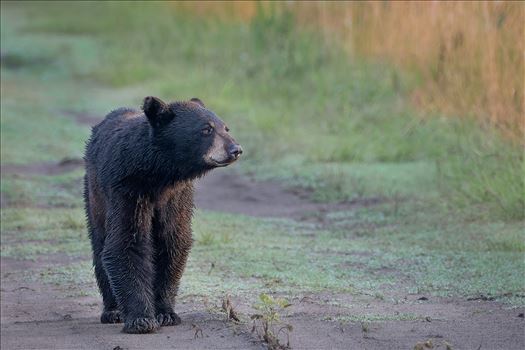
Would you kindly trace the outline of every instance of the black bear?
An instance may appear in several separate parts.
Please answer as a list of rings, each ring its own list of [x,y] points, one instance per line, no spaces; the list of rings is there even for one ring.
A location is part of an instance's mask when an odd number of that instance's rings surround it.
[[[241,146],[230,136],[228,127],[196,97],[188,101],[167,104],[155,97],[146,97],[143,104],[143,112],[133,109],[121,108],[109,113],[102,122],[93,128],[91,137],[86,146],[85,160],[86,168],[84,195],[89,234],[92,244],[94,269],[98,285],[103,298],[104,309],[101,318],[101,323],[113,323],[124,322],[124,331],[130,333],[150,333],[159,327],[179,324],[181,320],[173,309],[173,304],[192,243],[191,221],[193,210],[193,180],[203,175],[211,169],[228,165],[237,160],[242,152]]]

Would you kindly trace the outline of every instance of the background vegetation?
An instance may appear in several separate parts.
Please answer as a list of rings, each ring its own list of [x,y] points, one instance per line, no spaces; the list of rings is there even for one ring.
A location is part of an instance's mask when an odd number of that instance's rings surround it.
[[[416,73],[420,84],[411,94],[414,103],[427,111],[435,111],[463,118],[474,118],[488,127],[497,126],[513,141],[523,143],[522,134],[525,126],[523,77],[525,73],[523,58],[525,44],[523,39],[525,12],[525,7],[518,2],[435,2],[428,4],[421,2],[352,2],[322,1],[277,3],[244,1],[231,3],[226,2],[190,4],[187,8],[202,15],[219,14],[226,18],[236,17],[248,22],[256,16],[259,7],[272,8],[277,11],[292,11],[300,26],[315,29],[333,44],[340,45],[352,56],[390,62],[403,69]]]
[[[183,4],[170,4],[167,11],[160,13],[158,4],[128,4],[124,6],[114,3],[97,6],[86,4],[40,5],[52,8],[56,16],[48,17],[37,4],[28,10],[32,19],[26,30],[60,36],[71,34],[88,35],[87,40],[72,44],[78,48],[61,54],[62,63],[55,70],[71,69],[75,79],[100,83],[109,87],[137,86],[150,87],[166,98],[185,98],[176,92],[196,91],[222,115],[226,114],[249,151],[248,163],[257,174],[277,174],[271,170],[258,168],[290,169],[286,164],[293,162],[301,174],[278,174],[307,182],[314,187],[337,188],[339,200],[355,196],[356,190],[346,182],[356,174],[342,170],[349,164],[367,163],[372,171],[391,178],[392,172],[372,169],[377,162],[405,164],[409,168],[413,162],[423,162],[450,199],[464,205],[479,204],[496,216],[519,219],[524,217],[523,145],[501,137],[496,128],[474,122],[471,118],[506,121],[502,125],[512,126],[512,134],[520,135],[520,119],[523,115],[522,96],[523,57],[517,54],[524,39],[519,37],[515,17],[521,15],[523,6],[511,7],[487,5],[460,5],[458,11],[417,5],[413,11],[375,5],[368,11],[350,5],[347,10],[365,22],[369,13],[378,13],[372,20],[385,14],[385,24],[396,14],[407,13],[408,23],[420,8],[437,18],[434,22],[443,23],[444,9],[453,14],[450,21],[474,31],[476,24],[464,23],[460,15],[490,13],[498,10],[508,14],[499,30],[504,38],[481,39],[481,35],[465,34],[465,45],[471,41],[480,45],[489,42],[501,49],[503,57],[512,57],[513,61],[484,58],[490,52],[480,49],[465,50],[484,54],[450,58],[451,62],[434,74],[445,82],[441,90],[426,75],[422,58],[415,58],[415,73],[400,71],[383,59],[383,63],[368,63],[348,55],[336,42],[323,40],[321,34],[298,28],[296,24],[309,6],[305,4],[296,11],[274,4],[259,7],[250,15],[227,21],[205,17],[197,27]],[[410,96],[429,84],[434,84],[433,92],[424,90],[428,97],[447,101],[444,111],[462,111],[449,95],[462,98],[467,110],[460,118],[443,120],[447,113],[429,113],[412,105]],[[13,43],[13,47],[4,54],[4,65],[42,65],[55,63],[50,50],[35,52],[21,43]],[[478,69],[498,72],[498,81],[510,74],[513,88],[512,103],[507,103],[506,90],[474,73],[483,60],[494,66]],[[363,38],[356,51],[366,53],[365,44],[378,48],[382,44],[374,39],[377,23],[364,26],[370,33],[355,32],[353,38]],[[478,102],[491,102],[482,93],[494,90],[506,96],[495,100],[509,108],[505,114],[492,114],[493,107]],[[441,45],[439,40],[426,37],[442,29],[448,31],[450,26],[441,25],[411,32],[422,34],[404,45],[421,41]],[[464,77],[472,86],[461,92],[448,80],[452,77]],[[393,38],[390,45],[411,58],[418,46],[408,47],[403,51]],[[229,4],[238,12],[253,8],[254,4],[242,2]],[[204,3],[191,9],[212,12],[218,5]],[[319,13],[345,12],[318,3]],[[417,53],[429,57],[440,56],[424,45]],[[302,165],[317,165],[317,176],[309,176]],[[32,58],[22,58],[15,49],[32,54]],[[425,67],[429,72],[438,64],[429,61]],[[330,176],[334,172],[342,172],[347,176]],[[480,23],[490,27],[490,18]],[[465,70],[457,71],[466,59]],[[5,135],[3,142],[8,144],[10,135]],[[83,13],[71,16],[78,8]],[[384,28],[387,33],[398,32]]]

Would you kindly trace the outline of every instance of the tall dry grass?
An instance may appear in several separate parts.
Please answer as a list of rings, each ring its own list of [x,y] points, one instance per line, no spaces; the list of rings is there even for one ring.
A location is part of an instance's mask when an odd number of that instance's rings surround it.
[[[509,139],[522,143],[525,130],[524,107],[525,4],[520,2],[487,1],[483,2],[434,2],[361,2],[321,1],[310,2],[261,3],[265,6],[274,6],[292,11],[300,24],[314,28],[322,32],[328,39],[338,41],[353,55],[387,60],[405,69],[417,72],[422,80],[422,85],[412,95],[415,103],[422,108],[460,117],[475,117],[482,123],[500,128]],[[258,3],[251,1],[237,2],[208,2],[186,3],[186,7],[203,14],[233,17],[249,21],[256,12]]]

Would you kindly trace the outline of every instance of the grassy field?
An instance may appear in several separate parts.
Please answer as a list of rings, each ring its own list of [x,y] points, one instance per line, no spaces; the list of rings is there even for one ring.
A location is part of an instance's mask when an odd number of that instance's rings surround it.
[[[183,282],[182,295],[213,299],[234,292],[252,304],[260,293],[277,293],[291,298],[307,293],[347,293],[395,300],[403,293],[415,292],[448,297],[490,296],[513,306],[524,304],[524,170],[522,149],[503,142],[497,133],[478,128],[476,124],[414,111],[407,98],[418,82],[388,65],[348,59],[343,50],[324,42],[318,35],[297,28],[292,17],[286,14],[258,13],[250,23],[193,18],[176,7],[132,3],[124,8],[117,3],[32,3],[18,4],[2,2],[2,63],[1,148],[2,166],[35,164],[81,157],[90,128],[77,122],[73,115],[101,116],[118,106],[138,106],[145,95],[156,95],[167,100],[199,97],[229,123],[233,133],[247,151],[238,168],[261,179],[277,179],[288,185],[309,188],[315,201],[355,201],[378,197],[379,205],[329,213],[329,222],[323,226],[286,219],[261,219],[198,210],[194,225],[196,242]],[[67,286],[72,293],[95,293],[81,199],[81,169],[57,175],[23,173],[2,175],[2,247],[2,257],[36,260],[62,253],[77,259],[66,267],[29,271],[22,277]]]
[[[525,64],[522,54],[525,44],[523,37],[525,18],[525,5],[514,1],[500,2],[436,2],[429,6],[423,2],[400,1],[394,2],[344,2],[330,1],[290,2],[259,2],[253,1],[231,2],[218,1],[187,4],[173,4],[172,6],[183,7],[201,16],[239,19],[248,22],[258,15],[261,7],[269,11],[291,11],[299,25],[322,33],[324,39],[343,47],[351,56],[390,62],[400,68],[412,71],[420,82],[411,94],[411,98],[420,109],[450,114],[454,118],[471,118],[490,127],[498,126],[508,140],[523,144],[523,135],[525,131],[523,95],[524,89],[522,78],[525,71]]]

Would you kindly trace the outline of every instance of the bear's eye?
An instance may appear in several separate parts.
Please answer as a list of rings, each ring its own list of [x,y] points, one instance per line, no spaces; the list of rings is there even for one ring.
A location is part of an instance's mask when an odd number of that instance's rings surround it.
[[[212,133],[213,129],[214,128],[210,125],[207,125],[203,128],[202,133],[205,135],[210,135]]]
[[[231,130],[227,127],[225,127],[225,131],[228,132]]]

